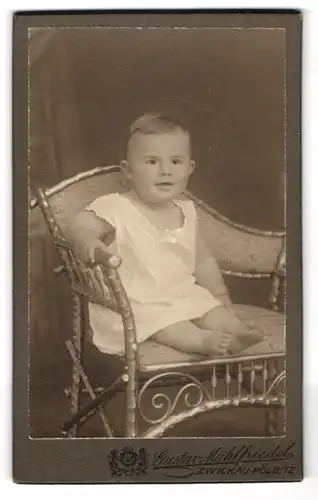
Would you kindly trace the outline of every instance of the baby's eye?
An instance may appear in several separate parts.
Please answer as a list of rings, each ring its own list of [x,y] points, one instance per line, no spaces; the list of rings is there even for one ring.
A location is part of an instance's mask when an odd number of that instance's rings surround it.
[[[146,163],[150,165],[155,165],[157,162],[157,160],[153,158],[148,158],[150,159],[147,159]]]
[[[182,163],[182,160],[180,158],[176,158],[172,160],[172,162],[174,165],[178,165]]]

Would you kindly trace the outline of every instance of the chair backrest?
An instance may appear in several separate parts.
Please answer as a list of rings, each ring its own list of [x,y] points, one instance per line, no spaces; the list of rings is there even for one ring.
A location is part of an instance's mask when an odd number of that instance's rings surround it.
[[[211,252],[217,260],[225,274],[232,274],[244,277],[269,277],[275,272],[284,252],[284,232],[258,230],[234,223],[188,192],[186,196],[195,202],[200,224]],[[99,167],[77,175],[60,183],[52,188],[46,189],[44,193],[49,202],[51,211],[59,226],[62,234],[66,222],[74,215],[85,208],[88,204],[101,195],[116,192],[124,192],[128,189],[118,166],[110,166],[108,167]],[[40,217],[37,211],[36,200],[31,200],[31,206],[33,210],[33,223],[40,231],[45,229],[41,224]]]
[[[48,201],[52,212],[62,231],[64,226],[71,217],[83,209],[99,196],[114,192],[123,192],[128,189],[124,184],[122,175],[118,166],[112,166],[108,167],[98,167],[87,172],[81,173],[50,188],[43,190]],[[42,220],[41,211],[38,206],[38,199],[31,200],[32,217],[34,226],[41,232],[46,230]]]
[[[196,205],[196,210],[201,228],[211,252],[219,263],[225,274],[234,275],[240,277],[269,277],[276,271],[281,255],[284,251],[285,232],[281,231],[268,231],[260,230],[239,224],[233,222],[216,211],[205,203],[195,197],[190,193],[186,193],[188,197],[194,201]]]
[[[122,306],[127,306],[127,301],[125,295],[117,270],[120,264],[120,260],[106,258],[98,264],[90,267],[85,264],[75,257],[70,243],[64,238],[63,227],[67,219],[73,214],[85,207],[80,206],[73,212],[74,208],[72,203],[68,210],[64,210],[64,197],[65,193],[63,189],[51,197],[58,200],[57,203],[51,203],[50,193],[38,188],[37,195],[37,204],[43,215],[44,219],[63,263],[63,267],[66,272],[73,290],[76,294],[84,296],[92,302],[105,306],[117,312],[122,312]],[[69,199],[66,195],[65,200],[67,205]],[[76,195],[74,199],[78,199]]]

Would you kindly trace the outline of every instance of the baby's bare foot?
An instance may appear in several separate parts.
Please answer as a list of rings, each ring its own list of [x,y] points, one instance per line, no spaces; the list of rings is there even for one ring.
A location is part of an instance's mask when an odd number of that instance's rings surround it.
[[[257,344],[261,342],[266,338],[261,332],[257,331],[248,331],[236,335],[231,342],[227,351],[231,354],[235,354],[240,352],[247,348]]]
[[[243,348],[246,348],[256,344],[264,340],[265,336],[264,334],[257,329],[247,327],[245,331],[241,332],[237,335],[237,339],[243,346]]]
[[[211,356],[218,356],[223,355],[227,353],[228,346],[230,345],[232,338],[233,340],[233,335],[229,333],[222,331],[211,331],[205,330],[206,334],[203,341],[203,349],[205,353]]]
[[[228,352],[231,354],[236,354],[242,351],[247,348],[257,344],[269,337],[268,332],[262,330],[251,321],[247,321],[249,322],[244,322],[243,327],[233,338],[228,348]]]

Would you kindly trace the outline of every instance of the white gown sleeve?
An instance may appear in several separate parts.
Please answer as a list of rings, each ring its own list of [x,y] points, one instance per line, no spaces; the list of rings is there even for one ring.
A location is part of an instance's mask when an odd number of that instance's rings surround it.
[[[97,216],[105,220],[114,227],[116,227],[116,213],[118,210],[118,196],[115,192],[113,194],[102,196],[94,200],[91,204],[87,206],[85,210],[89,211],[93,211]]]

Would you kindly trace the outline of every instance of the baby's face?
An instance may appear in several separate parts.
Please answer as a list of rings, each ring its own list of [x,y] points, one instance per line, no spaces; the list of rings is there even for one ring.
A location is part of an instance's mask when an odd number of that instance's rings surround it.
[[[127,157],[127,161],[125,171],[127,176],[131,182],[133,187],[139,196],[144,202],[153,204],[164,203],[171,200],[182,193],[186,187],[190,176],[194,168],[194,163],[191,159],[189,134],[180,129],[178,129],[172,132],[159,134],[146,135],[137,133],[132,137],[128,146]]]

